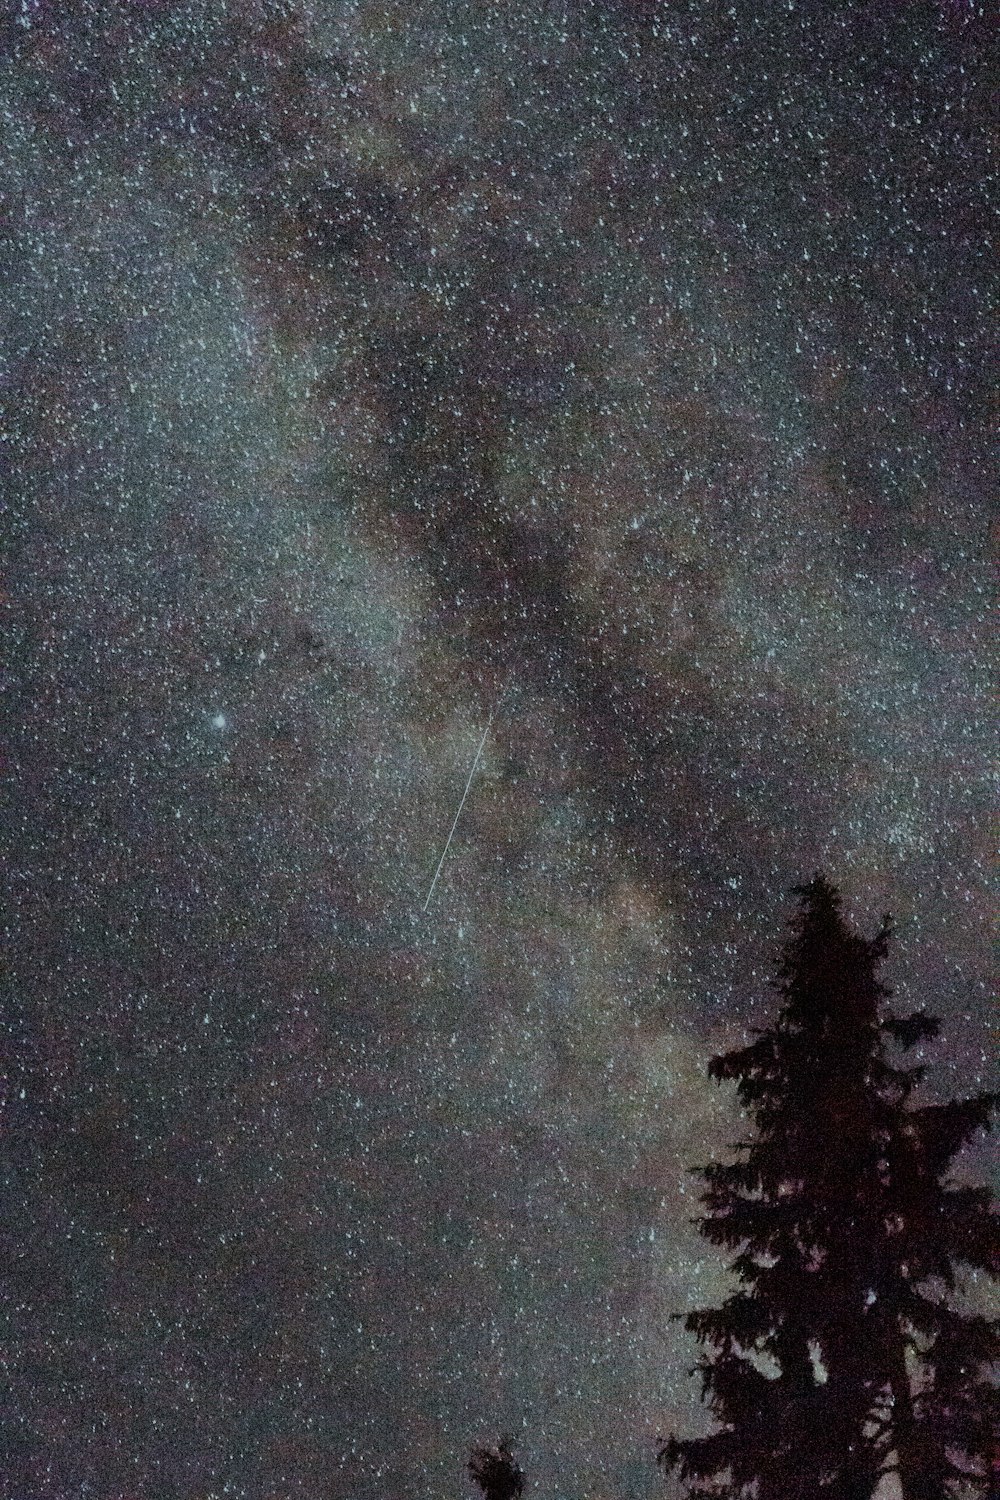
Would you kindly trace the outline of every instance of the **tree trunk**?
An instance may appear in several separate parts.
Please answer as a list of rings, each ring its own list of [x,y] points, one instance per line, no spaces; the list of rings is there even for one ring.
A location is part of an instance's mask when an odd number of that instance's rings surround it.
[[[909,1375],[906,1368],[905,1339],[894,1319],[887,1329],[890,1346],[887,1352],[887,1359],[893,1403],[892,1410],[892,1426],[902,1500],[941,1500],[941,1496],[932,1489],[931,1480],[921,1460],[921,1443],[916,1424]]]

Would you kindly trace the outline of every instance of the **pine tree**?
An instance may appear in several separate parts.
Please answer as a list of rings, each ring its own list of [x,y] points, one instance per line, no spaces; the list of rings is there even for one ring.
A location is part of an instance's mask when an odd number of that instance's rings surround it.
[[[731,1500],[870,1500],[884,1471],[897,1469],[904,1500],[944,1500],[948,1495],[985,1494],[1000,1406],[985,1370],[1000,1356],[999,1325],[958,1307],[962,1268],[998,1274],[997,1221],[987,1189],[955,1185],[946,1178],[955,1156],[978,1130],[988,1126],[998,1098],[985,1094],[944,1104],[915,1104],[913,1094],[925,1070],[894,1065],[889,1054],[934,1039],[939,1023],[921,1012],[901,1018],[887,1006],[889,992],[876,976],[893,932],[887,918],[873,938],[865,940],[846,925],[838,893],[821,875],[797,891],[801,900],[775,984],[781,999],[777,1021],[749,1045],[711,1059],[709,1075],[734,1084],[756,1131],[753,1140],[738,1145],[736,1160],[698,1169],[705,1184],[700,1230],[714,1245],[737,1252],[731,1266],[741,1285],[719,1308],[696,1310],[685,1321],[705,1351],[699,1364],[704,1396],[719,1429],[703,1439],[671,1439],[661,1448],[660,1461],[689,1481],[689,1496]]]
[[[513,1500],[522,1494],[524,1486],[524,1475],[514,1460],[508,1440],[503,1438],[495,1449],[481,1448],[474,1450],[467,1465],[470,1476],[483,1491],[484,1500]]]

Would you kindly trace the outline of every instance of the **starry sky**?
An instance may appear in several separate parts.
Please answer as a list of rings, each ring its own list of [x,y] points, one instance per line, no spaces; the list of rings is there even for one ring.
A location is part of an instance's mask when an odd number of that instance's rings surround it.
[[[988,995],[990,882],[989,525],[996,512],[990,376],[993,33],[980,6],[960,0],[543,0],[485,5],[454,0],[15,0],[1,15],[0,469],[5,499],[6,943],[0,1021],[3,1439],[7,1500],[443,1500],[472,1494],[462,1468],[471,1445],[510,1432],[534,1492],[551,1500],[641,1500],[673,1494],[654,1468],[656,1434],[699,1421],[690,1342],[669,1315],[721,1294],[722,1269],[693,1228],[696,1166],[740,1131],[731,1099],[704,1079],[707,1058],[764,1021],[792,885],[823,868],[866,932],[890,909],[899,927],[886,975],[905,999],[945,1018],[931,1086],[947,1094],[996,1081]],[[430,886],[467,781],[468,794],[433,891]]]

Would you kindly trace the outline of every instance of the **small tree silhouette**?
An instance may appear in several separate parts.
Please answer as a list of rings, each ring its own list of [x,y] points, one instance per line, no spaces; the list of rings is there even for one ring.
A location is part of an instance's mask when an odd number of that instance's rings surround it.
[[[473,1451],[467,1466],[470,1476],[483,1492],[485,1500],[512,1500],[523,1493],[524,1485],[524,1475],[514,1460],[508,1438],[502,1438],[494,1450],[483,1447]]]

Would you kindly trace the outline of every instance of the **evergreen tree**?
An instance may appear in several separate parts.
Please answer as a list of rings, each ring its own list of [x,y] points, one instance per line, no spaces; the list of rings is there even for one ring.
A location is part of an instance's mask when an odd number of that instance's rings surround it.
[[[739,1287],[719,1308],[696,1310],[685,1321],[706,1352],[699,1362],[704,1397],[720,1426],[708,1437],[664,1443],[659,1459],[689,1482],[689,1496],[731,1500],[870,1500],[884,1471],[896,1468],[904,1500],[943,1500],[950,1495],[986,1495],[1000,1405],[986,1368],[1000,1356],[999,1325],[956,1307],[961,1268],[998,1274],[997,1221],[987,1189],[950,1184],[946,1175],[958,1151],[989,1122],[996,1095],[918,1106],[912,1095],[925,1070],[893,1064],[892,1049],[908,1050],[937,1035],[938,1022],[921,1012],[901,1018],[887,1006],[889,992],[876,976],[892,934],[888,919],[870,940],[847,927],[837,891],[819,875],[804,887],[775,985],[782,1000],[776,1022],[749,1045],[711,1059],[710,1077],[733,1082],[756,1131],[753,1139],[736,1147],[737,1160],[698,1169],[705,1185],[700,1231],[714,1244],[733,1252]]]
[[[513,1500],[522,1494],[524,1486],[524,1475],[514,1460],[508,1439],[502,1439],[495,1449],[481,1448],[475,1450],[469,1460],[468,1471],[471,1477],[482,1490],[485,1500]]]

